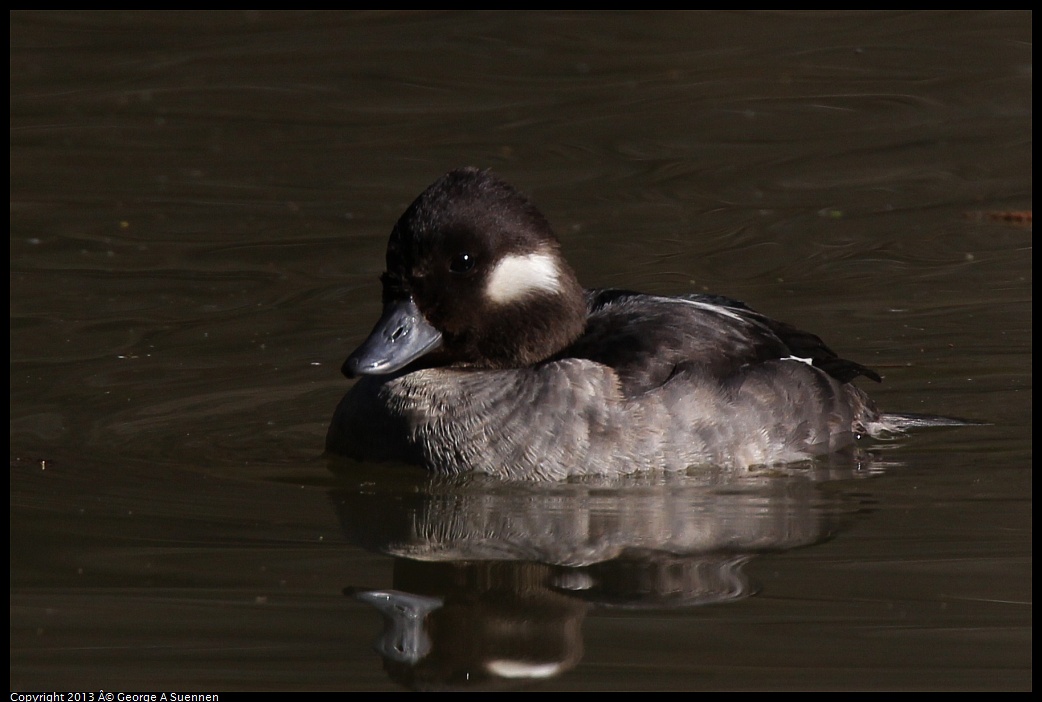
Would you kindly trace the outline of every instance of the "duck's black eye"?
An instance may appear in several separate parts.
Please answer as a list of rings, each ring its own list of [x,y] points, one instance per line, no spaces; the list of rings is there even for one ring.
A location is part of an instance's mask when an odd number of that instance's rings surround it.
[[[469,272],[475,266],[475,258],[471,254],[463,252],[455,255],[451,260],[449,264],[449,269],[452,273],[461,274]]]

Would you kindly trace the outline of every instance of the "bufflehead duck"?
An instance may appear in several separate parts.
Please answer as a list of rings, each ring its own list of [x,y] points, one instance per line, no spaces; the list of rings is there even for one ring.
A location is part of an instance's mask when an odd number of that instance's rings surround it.
[[[359,379],[338,405],[325,442],[328,452],[364,460],[390,460],[414,463],[440,474],[481,473],[512,479],[558,479],[589,474],[614,475],[652,469],[675,471],[701,465],[747,468],[804,460],[850,447],[860,435],[878,436],[918,422],[909,415],[881,415],[867,395],[850,381],[860,376],[881,380],[873,370],[841,358],[814,335],[759,314],[738,301],[715,295],[664,297],[621,290],[583,290],[547,220],[525,196],[487,171],[465,167],[440,177],[409,206],[391,231],[382,281],[383,314],[370,335],[342,366],[345,376]]]

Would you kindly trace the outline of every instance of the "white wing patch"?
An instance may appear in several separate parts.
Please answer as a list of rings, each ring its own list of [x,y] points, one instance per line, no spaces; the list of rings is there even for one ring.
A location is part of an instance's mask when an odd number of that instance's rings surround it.
[[[731,318],[737,321],[745,322],[746,320],[740,315],[722,305],[686,299],[678,297],[651,296],[665,301],[682,303]]]
[[[489,276],[485,291],[488,299],[497,304],[502,304],[517,301],[534,292],[542,291],[552,293],[560,293],[559,272],[556,255],[543,252],[535,252],[523,255],[510,255],[503,258],[495,267]]]
[[[793,355],[788,356],[779,360],[789,360],[801,362],[809,365],[813,366],[813,358],[804,358]]]

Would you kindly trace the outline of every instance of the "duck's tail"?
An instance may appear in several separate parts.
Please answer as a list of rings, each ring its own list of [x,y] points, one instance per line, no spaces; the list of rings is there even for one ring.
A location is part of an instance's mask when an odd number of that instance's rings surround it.
[[[908,413],[885,413],[880,415],[878,419],[868,431],[873,435],[891,433],[902,433],[913,429],[937,427],[982,426],[987,426],[988,422],[935,415]]]

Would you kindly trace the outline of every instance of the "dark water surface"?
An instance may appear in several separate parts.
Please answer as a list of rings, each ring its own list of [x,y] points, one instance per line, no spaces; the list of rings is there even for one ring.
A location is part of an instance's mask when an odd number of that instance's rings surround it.
[[[1031,211],[1032,42],[1031,13],[233,13],[157,12],[15,12],[11,14],[11,681],[12,690],[384,689],[458,687],[561,689],[1028,688],[1032,687],[1031,221],[993,213]],[[974,417],[991,425],[925,432],[879,447],[874,461],[829,463],[737,478],[714,473],[542,486],[431,480],[399,467],[347,467],[320,457],[326,423],[347,387],[338,366],[376,321],[385,239],[401,210],[436,176],[464,164],[489,166],[532,196],[548,216],[585,284],[672,293],[712,290],[821,334],[842,354],[881,370],[886,382],[871,392],[885,409]]]

